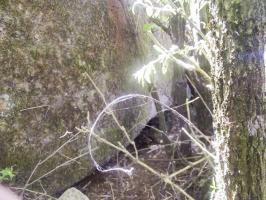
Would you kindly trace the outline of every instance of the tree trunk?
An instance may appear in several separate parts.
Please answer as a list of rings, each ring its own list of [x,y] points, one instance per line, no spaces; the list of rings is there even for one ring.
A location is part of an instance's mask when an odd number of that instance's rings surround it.
[[[175,66],[174,73],[174,80],[172,88],[173,104],[176,106],[184,105],[185,104],[188,97],[187,94],[187,83],[185,70],[181,67],[179,66]],[[170,23],[171,31],[171,35],[173,43],[179,46],[181,49],[184,48],[185,42],[186,41],[185,30],[186,21],[180,14],[176,14],[178,15],[173,16]],[[188,136],[182,131],[180,134],[180,136],[179,140],[180,144],[176,153],[178,157],[184,158],[185,160],[185,157],[189,157],[192,155],[191,142]],[[176,109],[180,114],[181,114],[186,117],[187,117],[187,113],[186,106],[182,106]],[[182,120],[181,122],[182,126],[186,126],[186,125]]]
[[[216,39],[216,54],[214,59],[215,64],[212,68],[212,72],[214,88],[213,92],[214,122],[216,141],[215,145],[217,157],[216,179],[217,189],[213,198],[216,200],[266,200],[266,155],[265,112],[263,102],[263,84],[265,80],[263,57],[263,39],[265,32],[265,21],[266,17],[265,10],[266,3],[265,0],[213,0],[213,5],[217,6],[218,16],[215,16],[213,21],[216,26],[216,32],[214,32]]]

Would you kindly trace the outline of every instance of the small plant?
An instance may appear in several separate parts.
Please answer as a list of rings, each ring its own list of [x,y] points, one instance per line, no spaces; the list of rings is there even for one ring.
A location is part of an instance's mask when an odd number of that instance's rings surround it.
[[[14,171],[12,167],[8,167],[4,169],[1,169],[0,172],[0,182],[7,181],[11,181],[15,175]]]
[[[198,59],[199,56],[203,56],[210,65],[212,65],[213,50],[213,41],[211,37],[211,32],[208,28],[205,22],[200,20],[200,16],[199,12],[206,7],[209,3],[208,1],[198,1],[197,4],[184,0],[173,1],[171,0],[136,0],[132,8],[133,14],[136,14],[136,10],[141,7],[145,9],[147,16],[152,23],[147,23],[143,25],[143,31],[147,34],[154,44],[153,47],[157,53],[157,57],[144,66],[133,75],[142,86],[146,83],[151,84],[153,81],[153,77],[158,69],[161,68],[163,74],[165,75],[171,63],[175,63],[178,67],[186,70],[195,72],[201,76],[206,82],[206,87],[211,88],[211,78],[205,70],[202,67]],[[180,45],[174,44],[170,47],[166,47],[157,40],[156,35],[153,33],[155,28],[159,31],[159,28],[171,37],[170,28],[171,17],[180,15],[186,22],[186,35],[184,39],[185,45]],[[196,9],[199,14],[190,15]],[[203,26],[207,33],[203,34]]]

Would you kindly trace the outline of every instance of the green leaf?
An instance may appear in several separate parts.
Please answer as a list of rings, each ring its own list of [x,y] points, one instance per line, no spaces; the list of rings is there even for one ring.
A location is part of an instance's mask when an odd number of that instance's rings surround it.
[[[146,23],[148,24],[144,24],[143,27],[143,31],[146,32],[150,31],[152,29],[153,25],[154,24],[152,24]]]

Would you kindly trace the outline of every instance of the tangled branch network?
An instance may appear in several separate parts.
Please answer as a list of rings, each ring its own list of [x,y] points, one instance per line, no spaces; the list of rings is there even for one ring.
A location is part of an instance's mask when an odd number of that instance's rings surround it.
[[[155,102],[156,103],[160,104],[166,109],[170,110],[180,118],[186,123],[196,130],[196,131],[202,135],[204,135],[193,123],[181,114],[172,108],[165,104],[149,96],[141,94],[130,94],[122,96],[121,96],[117,98],[108,104],[106,106],[100,113],[97,117],[93,124],[91,126],[88,132],[88,144],[89,154],[92,161],[97,170],[101,172],[120,171],[132,176],[133,168],[128,169],[117,167],[105,169],[100,166],[95,159],[92,152],[92,147],[91,143],[92,139],[92,136],[96,136],[95,131],[96,126],[100,120],[103,115],[107,112],[110,111],[111,107],[117,104],[134,98],[138,98],[151,100]],[[212,156],[213,158],[213,154],[208,154]],[[191,135],[188,136],[192,137]],[[185,133],[188,134],[190,133]]]

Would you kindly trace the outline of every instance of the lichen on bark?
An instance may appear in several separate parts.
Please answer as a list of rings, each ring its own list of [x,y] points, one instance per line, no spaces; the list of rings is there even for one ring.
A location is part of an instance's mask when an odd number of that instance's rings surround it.
[[[263,52],[263,45],[264,27],[266,16],[265,9],[265,1],[254,0],[252,1],[213,1],[213,3],[218,9],[218,16],[215,16],[216,23],[221,26],[217,28],[222,35],[216,36],[217,53],[215,59],[215,65],[212,69],[214,84],[213,102],[215,115],[214,118],[216,133],[216,147],[217,159],[216,178],[218,186],[218,190],[215,195],[214,199],[232,199],[250,200],[248,199],[262,200],[266,198],[265,183],[265,165],[266,161],[265,154],[265,147],[266,141],[264,136],[265,130],[265,120],[254,120],[258,118],[265,118],[263,103],[263,95],[262,84],[265,79],[264,75]]]

